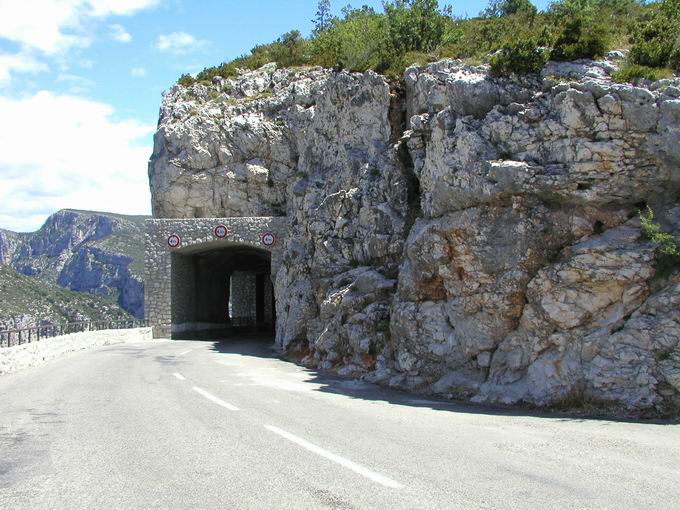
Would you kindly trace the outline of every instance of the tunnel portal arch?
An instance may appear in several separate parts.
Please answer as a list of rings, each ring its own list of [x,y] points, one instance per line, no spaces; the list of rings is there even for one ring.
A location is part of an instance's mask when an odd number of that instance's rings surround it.
[[[145,260],[145,303],[146,315],[154,332],[154,337],[191,338],[205,338],[225,336],[236,328],[244,327],[273,332],[275,323],[274,280],[279,267],[287,226],[286,217],[263,217],[259,218],[158,219],[146,221]]]

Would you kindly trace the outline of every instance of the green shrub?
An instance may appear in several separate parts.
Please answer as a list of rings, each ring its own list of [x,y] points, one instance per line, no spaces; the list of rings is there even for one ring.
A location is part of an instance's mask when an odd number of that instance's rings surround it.
[[[339,17],[332,17],[329,0],[320,0],[312,35],[306,39],[297,31],[288,32],[273,42],[256,46],[247,54],[215,67],[205,68],[195,79],[211,81],[214,76],[236,77],[240,69],[255,69],[274,61],[282,67],[316,65],[354,71],[374,70],[389,75],[401,75],[406,67],[414,63],[422,64],[444,57],[468,59],[477,62],[487,61],[489,54],[498,53],[491,59],[495,75],[538,72],[548,56],[560,60],[595,57],[630,40],[633,44],[631,63],[653,67],[680,66],[680,45],[677,40],[680,6],[680,0],[666,0],[646,4],[641,0],[559,0],[552,3],[546,11],[537,11],[529,0],[492,0],[482,17],[467,19],[453,18],[450,8],[440,8],[439,0],[384,0],[382,13],[367,6],[357,9],[345,7]],[[186,85],[195,82],[189,75],[183,75],[181,79]]]
[[[673,235],[662,231],[660,225],[654,222],[654,214],[652,209],[648,205],[646,213],[640,212],[640,216],[643,233],[645,234],[646,238],[657,244],[660,252],[661,253],[668,256],[677,257],[680,263],[680,246]]]
[[[182,74],[178,80],[177,82],[179,85],[186,86],[190,86],[194,84],[195,82],[194,78],[191,75],[187,74]]]
[[[673,235],[662,231],[660,225],[654,221],[654,214],[652,208],[648,207],[646,213],[640,212],[640,217],[642,230],[645,237],[657,245],[657,265],[656,263],[657,277],[663,278],[672,274],[680,269],[680,246]]]
[[[627,64],[618,71],[612,74],[613,80],[620,83],[631,83],[638,79],[645,79],[653,81],[657,81],[661,79],[672,77],[672,73],[669,69],[663,68],[652,68],[644,66],[632,64]]]
[[[520,13],[530,14],[531,15],[536,14],[537,10],[535,6],[528,0],[491,0],[487,8],[483,12],[483,16],[488,17],[499,17],[512,15]]]
[[[671,53],[669,57],[668,64],[670,68],[680,72],[680,45],[676,45],[676,47]]]
[[[339,67],[359,72],[377,68],[383,59],[383,39],[385,31],[384,17],[376,13],[373,9],[365,7],[361,9],[344,9],[344,20],[334,20],[329,27],[312,40],[310,51],[312,64],[327,67]]]
[[[306,52],[308,44],[299,31],[293,30],[281,36],[274,44],[270,45],[269,51],[270,55],[270,60],[277,63],[281,67],[288,67],[304,65],[308,62]]]
[[[631,38],[632,46],[629,57],[630,61],[635,64],[651,67],[664,67],[671,64],[675,69],[680,70],[680,29],[680,0],[665,0],[654,6],[652,11],[645,16],[634,30]]]
[[[535,40],[519,40],[519,41],[505,45],[491,60],[491,72],[493,76],[508,76],[514,73],[519,74],[541,73],[540,72],[547,61],[547,53],[545,49],[540,47]]]
[[[603,56],[609,48],[608,35],[607,31],[603,25],[594,22],[583,17],[577,17],[568,21],[554,43],[551,55],[551,60],[563,61],[574,60],[584,58],[593,58],[599,56]]]
[[[390,50],[399,53],[412,52],[410,51],[423,52],[432,51],[440,44],[449,18],[446,13],[439,10],[438,0],[395,0],[394,3],[384,2],[386,25],[386,42]]]
[[[663,67],[668,64],[670,57],[673,52],[675,44],[674,38],[676,33],[676,27],[673,22],[660,16],[657,16],[648,22],[641,25],[634,33],[632,37],[633,46],[632,46],[629,57],[631,62],[636,64],[643,65],[650,67]]]

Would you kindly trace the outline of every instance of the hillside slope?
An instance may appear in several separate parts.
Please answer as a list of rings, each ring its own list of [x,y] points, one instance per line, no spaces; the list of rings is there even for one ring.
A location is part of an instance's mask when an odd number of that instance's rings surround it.
[[[95,295],[117,304],[121,310],[137,317],[143,317],[143,283],[141,275],[143,264],[143,228],[144,216],[131,216],[76,210],[62,210],[49,217],[45,223],[38,231],[31,233],[16,233],[0,229],[0,264],[5,265],[24,275],[34,278],[44,284],[56,284],[63,288]]]
[[[12,329],[48,323],[56,324],[86,320],[98,321],[132,318],[129,314],[122,310],[112,298],[77,292],[62,288],[56,284],[21,274],[7,266],[0,266],[0,329]]]

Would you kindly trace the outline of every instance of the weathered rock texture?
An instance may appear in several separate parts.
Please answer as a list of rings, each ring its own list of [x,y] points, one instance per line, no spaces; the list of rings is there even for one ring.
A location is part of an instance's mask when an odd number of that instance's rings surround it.
[[[637,411],[668,411],[680,407],[680,286],[677,269],[661,273],[657,248],[643,237],[637,212],[649,203],[664,229],[680,237],[680,79],[639,86],[614,84],[608,75],[616,66],[606,61],[547,65],[541,78],[492,79],[484,67],[468,67],[456,61],[445,61],[406,70],[403,84],[391,84],[375,73],[353,74],[320,69],[277,70],[274,64],[231,80],[216,79],[213,85],[176,86],[165,95],[149,171],[155,217],[287,215],[290,229],[275,287],[277,302],[277,343],[282,349],[304,354],[304,363],[397,386],[482,401],[546,405],[569,401],[608,402]]]
[[[93,294],[115,301],[122,310],[140,318],[144,316],[143,300],[144,288],[141,276],[143,268],[143,217],[68,210],[62,210],[50,216],[40,230],[32,233],[17,233],[0,230],[0,265],[7,265],[22,274],[75,291]],[[47,317],[35,316],[35,320],[45,320]],[[4,318],[0,305],[0,318]]]

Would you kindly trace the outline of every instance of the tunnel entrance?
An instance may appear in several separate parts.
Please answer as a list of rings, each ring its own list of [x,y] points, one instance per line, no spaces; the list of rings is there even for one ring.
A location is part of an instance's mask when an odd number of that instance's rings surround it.
[[[274,292],[271,275],[271,255],[269,251],[249,246],[236,246],[207,249],[196,247],[192,250],[172,253],[171,270],[171,317],[172,321],[171,334],[174,339],[217,339],[247,332],[274,334],[275,318]]]

